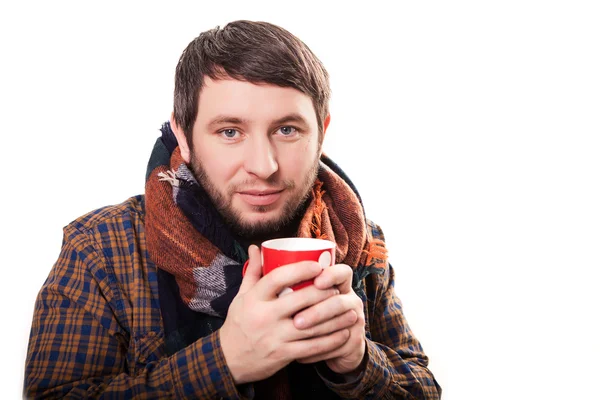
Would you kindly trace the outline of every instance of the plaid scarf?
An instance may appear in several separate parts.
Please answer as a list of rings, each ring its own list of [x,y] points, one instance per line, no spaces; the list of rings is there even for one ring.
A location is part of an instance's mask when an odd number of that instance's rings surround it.
[[[157,266],[175,276],[182,300],[191,310],[225,318],[230,303],[237,293],[242,279],[242,266],[247,258],[246,252],[236,240],[205,192],[182,158],[170,125],[166,122],[161,129],[162,137],[157,140],[150,158],[146,182],[146,212],[145,227],[150,256]],[[386,250],[382,242],[373,239],[367,225],[360,199],[342,171],[326,157],[322,156],[318,176],[313,187],[311,200],[297,230],[297,236],[323,238],[336,242],[336,263],[343,263],[355,268],[354,290],[360,289],[363,277],[370,272],[382,273],[382,263],[386,258]]]

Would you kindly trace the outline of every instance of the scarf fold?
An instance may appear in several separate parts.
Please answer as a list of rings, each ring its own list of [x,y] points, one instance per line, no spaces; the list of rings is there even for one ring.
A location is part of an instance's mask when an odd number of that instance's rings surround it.
[[[210,315],[224,318],[231,302],[237,293],[242,279],[242,266],[247,258],[246,249],[242,248],[182,158],[169,123],[165,123],[161,129],[162,135],[156,142],[149,161],[146,182],[146,211],[145,228],[150,256],[157,266],[175,277],[182,300],[192,310]],[[355,275],[364,280],[365,272],[356,273],[357,268],[381,274],[386,257],[386,251],[382,241],[374,241],[367,224],[360,198],[351,183],[335,163],[323,155],[307,209],[300,222],[297,232],[297,237],[313,237],[329,239],[336,243],[336,263],[344,263],[355,269]],[[355,289],[361,287],[360,282],[352,282]]]

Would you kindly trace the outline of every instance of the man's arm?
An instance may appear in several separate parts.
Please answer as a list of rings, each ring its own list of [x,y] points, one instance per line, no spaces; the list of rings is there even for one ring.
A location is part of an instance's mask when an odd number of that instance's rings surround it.
[[[351,309],[358,317],[354,326],[350,329],[351,335],[346,345],[336,351],[306,358],[298,361],[305,363],[320,362],[316,365],[317,371],[328,387],[344,398],[353,399],[415,399],[434,400],[440,398],[441,389],[427,367],[428,359],[418,341],[411,331],[403,314],[401,304],[394,290],[394,271],[386,261],[381,274],[372,273],[365,278],[365,291],[358,296],[349,286],[352,279],[351,268],[341,264],[328,268],[315,280],[315,284],[321,288],[337,285],[340,289],[341,294],[294,316],[296,326],[302,325],[309,326],[319,320]],[[378,227],[372,226],[374,238],[384,240]],[[366,327],[370,336],[365,333]],[[365,327],[365,319],[369,326]]]
[[[131,355],[130,346],[130,322],[120,313],[126,306],[127,298],[116,293],[120,287],[118,283],[84,234],[71,234],[65,242],[59,258],[37,297],[26,362],[24,394],[26,398],[42,397],[163,399],[168,398],[244,398],[237,390],[226,364],[222,351],[218,332],[201,339],[171,356],[149,362],[134,367],[133,363],[144,362]]]

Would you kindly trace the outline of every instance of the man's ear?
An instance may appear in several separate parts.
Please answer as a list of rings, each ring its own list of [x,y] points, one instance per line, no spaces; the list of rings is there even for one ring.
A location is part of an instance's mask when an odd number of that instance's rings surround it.
[[[331,116],[332,115],[328,114],[324,121],[323,128],[323,136],[324,136],[328,127],[330,122]]]
[[[176,137],[181,154],[183,159],[186,163],[190,163],[191,158],[190,155],[190,151],[185,134],[181,128],[176,122],[174,117],[174,113],[172,113],[170,119],[170,126]]]
[[[319,158],[323,152],[323,144],[326,132],[330,122],[331,116],[329,113],[323,122],[323,132],[319,146]]]

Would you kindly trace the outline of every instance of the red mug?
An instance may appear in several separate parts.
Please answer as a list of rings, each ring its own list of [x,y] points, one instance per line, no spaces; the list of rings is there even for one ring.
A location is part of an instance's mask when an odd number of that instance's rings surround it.
[[[262,269],[264,275],[281,266],[302,261],[316,261],[324,268],[331,266],[335,264],[335,252],[336,244],[329,240],[310,238],[282,238],[265,241],[261,245]],[[303,288],[312,284],[312,280],[308,280],[283,289],[278,295],[281,296]],[[244,267],[243,272],[244,274],[248,263]]]

